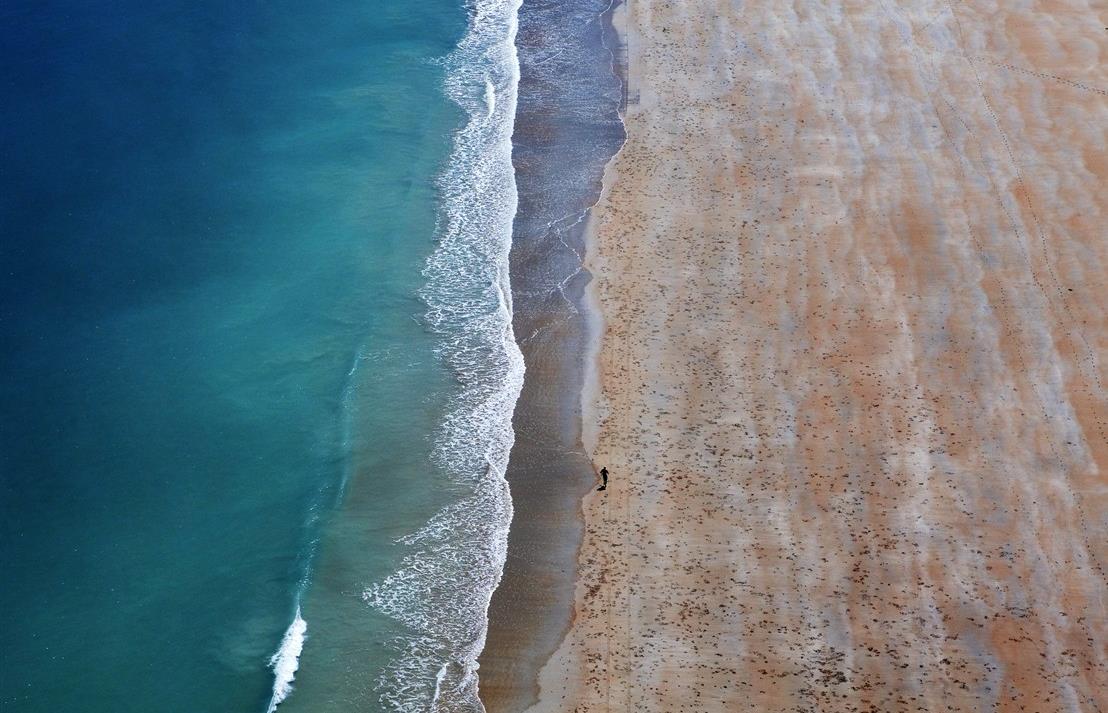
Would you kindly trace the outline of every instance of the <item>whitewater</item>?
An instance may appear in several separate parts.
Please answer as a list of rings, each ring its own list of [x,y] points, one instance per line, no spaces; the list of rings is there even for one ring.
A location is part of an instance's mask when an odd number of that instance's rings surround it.
[[[267,708],[267,713],[274,713],[280,703],[284,701],[292,691],[292,683],[299,666],[299,659],[306,638],[307,624],[301,615],[300,607],[298,606],[292,623],[287,630],[278,649],[270,660],[270,666],[273,670],[275,678],[271,699]]]
[[[519,72],[515,43],[520,0],[478,0],[472,5],[467,33],[447,60],[446,94],[465,111],[466,123],[454,136],[452,154],[438,181],[440,204],[437,225],[437,246],[424,268],[426,284],[420,295],[427,307],[425,322],[440,338],[436,353],[456,378],[458,386],[435,438],[434,462],[449,475],[454,500],[417,531],[401,539],[408,552],[395,572],[366,588],[362,596],[369,605],[404,624],[409,633],[391,642],[396,657],[377,682],[381,705],[393,711],[483,711],[478,695],[477,660],[486,639],[489,602],[503,571],[512,506],[505,473],[513,440],[512,415],[523,381],[523,359],[514,338],[508,266],[517,196],[511,156]]]

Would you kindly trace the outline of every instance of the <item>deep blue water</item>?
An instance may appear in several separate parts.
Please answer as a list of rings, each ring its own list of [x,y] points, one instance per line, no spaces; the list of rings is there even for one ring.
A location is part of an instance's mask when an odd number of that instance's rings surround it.
[[[0,5],[0,511],[0,709],[7,711],[265,711],[274,680],[267,666],[304,590],[308,638],[291,705],[304,710],[375,709],[374,681],[393,655],[383,644],[401,628],[394,620],[369,612],[356,587],[378,581],[400,562],[396,538],[419,527],[443,503],[428,437],[441,421],[454,380],[434,353],[438,337],[423,324],[422,269],[434,245],[438,176],[464,114],[443,94],[443,58],[465,34],[467,17],[462,0],[291,2],[10,0]],[[325,592],[365,617],[353,622],[318,598]]]

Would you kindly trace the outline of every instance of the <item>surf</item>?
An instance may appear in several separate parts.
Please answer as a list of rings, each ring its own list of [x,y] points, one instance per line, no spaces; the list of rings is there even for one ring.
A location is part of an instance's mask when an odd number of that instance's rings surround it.
[[[456,377],[457,385],[442,423],[434,436],[434,463],[448,476],[455,499],[420,529],[399,541],[408,550],[396,572],[364,589],[364,601],[405,625],[410,633],[391,642],[397,656],[378,680],[381,704],[394,711],[484,711],[478,696],[477,658],[484,646],[490,598],[503,573],[512,505],[504,473],[514,438],[511,420],[523,381],[523,359],[514,338],[508,261],[518,197],[511,157],[519,73],[515,42],[520,0],[477,0],[472,8],[468,31],[447,61],[446,94],[466,112],[465,124],[455,133],[451,155],[437,182],[441,198],[436,231],[438,242],[424,269],[426,284],[419,294],[426,306],[425,323],[439,338],[437,355]]]
[[[274,672],[274,681],[271,698],[267,708],[267,713],[274,713],[279,705],[293,692],[292,684],[299,666],[299,660],[306,640],[307,624],[302,617],[300,607],[297,606],[294,619],[287,629],[278,648],[269,661],[269,666]]]

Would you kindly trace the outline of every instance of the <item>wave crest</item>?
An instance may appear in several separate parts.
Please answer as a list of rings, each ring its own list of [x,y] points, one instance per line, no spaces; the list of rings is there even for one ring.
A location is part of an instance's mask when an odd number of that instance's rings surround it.
[[[297,606],[294,619],[286,631],[278,648],[269,661],[269,666],[273,669],[275,677],[271,698],[266,713],[274,713],[280,703],[284,701],[293,690],[292,682],[299,667],[299,660],[306,638],[307,622],[302,618],[300,607]]]

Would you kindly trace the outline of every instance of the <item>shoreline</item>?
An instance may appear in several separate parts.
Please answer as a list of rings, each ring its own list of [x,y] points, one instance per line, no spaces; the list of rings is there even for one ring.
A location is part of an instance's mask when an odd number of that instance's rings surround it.
[[[584,265],[589,215],[601,192],[603,171],[624,139],[620,115],[622,91],[611,16],[619,1],[575,0],[571,2],[526,2],[520,9],[518,44],[521,69],[513,149],[519,204],[514,228],[510,271],[514,310],[513,327],[527,367],[513,422],[516,438],[506,475],[511,491],[514,511],[504,572],[490,604],[488,633],[479,661],[479,696],[489,713],[522,711],[538,699],[538,673],[565,636],[571,623],[577,559],[583,530],[581,499],[594,486],[595,472],[581,444],[581,399],[592,339],[591,308],[586,295],[591,276]],[[578,64],[559,71],[553,63],[565,53]]]

